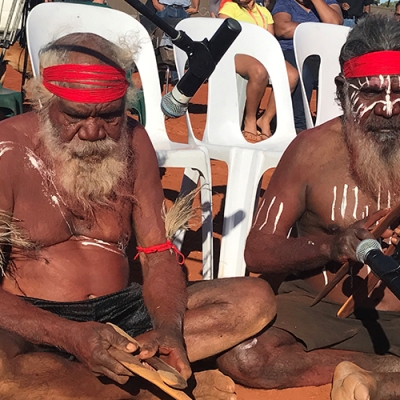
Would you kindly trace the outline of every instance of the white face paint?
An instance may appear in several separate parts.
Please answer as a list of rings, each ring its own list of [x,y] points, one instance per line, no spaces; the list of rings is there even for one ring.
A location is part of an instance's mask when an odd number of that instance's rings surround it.
[[[388,117],[392,117],[394,105],[400,101],[400,97],[398,97],[392,101],[391,99],[392,89],[392,79],[397,77],[398,80],[399,76],[381,75],[369,78],[359,78],[355,84],[348,85],[355,90],[350,97],[350,101],[354,119],[359,122],[362,117],[369,111],[375,108],[376,105],[381,104],[383,105],[383,110]],[[367,105],[362,102],[359,103],[360,99],[360,91],[364,89],[365,90],[369,87],[383,89],[384,91],[384,99],[377,100]]]

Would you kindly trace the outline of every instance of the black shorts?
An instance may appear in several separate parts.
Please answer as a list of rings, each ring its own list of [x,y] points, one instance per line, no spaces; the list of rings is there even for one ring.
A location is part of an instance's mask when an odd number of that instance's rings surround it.
[[[134,337],[152,329],[152,321],[144,304],[141,287],[138,283],[133,283],[128,287],[118,292],[88,300],[73,302],[57,302],[27,297],[20,298],[37,307],[72,321],[83,322],[93,321],[103,323],[110,322],[118,326],[131,336]],[[38,350],[59,352],[56,348],[49,346],[39,346]]]

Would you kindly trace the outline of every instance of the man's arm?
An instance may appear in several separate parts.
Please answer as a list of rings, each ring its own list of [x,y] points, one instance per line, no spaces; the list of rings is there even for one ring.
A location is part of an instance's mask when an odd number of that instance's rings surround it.
[[[322,154],[318,153],[318,148],[324,144],[318,139],[319,130],[312,130],[299,136],[293,141],[284,154],[273,175],[256,214],[255,221],[248,237],[245,250],[245,258],[248,269],[252,272],[283,276],[295,272],[308,271],[321,267],[330,261],[343,262],[349,259],[356,260],[355,251],[357,244],[363,239],[372,237],[369,231],[365,228],[378,220],[386,214],[387,210],[376,213],[365,220],[356,221],[346,229],[339,230],[335,233],[327,234],[323,227],[324,222],[317,215],[330,210],[330,204],[323,205],[323,193],[319,210],[309,208],[308,192],[319,192],[322,188],[313,186],[313,176],[319,167],[318,160],[323,158]],[[302,236],[294,238],[289,236],[291,229],[301,218],[302,224]]]
[[[192,0],[191,2],[191,6],[186,10],[189,15],[197,14],[199,10],[199,8],[200,0]]]
[[[144,277],[143,294],[145,303],[153,322],[154,331],[152,339],[143,344],[141,355],[145,358],[152,355],[156,351],[177,353],[170,356],[175,360],[180,360],[174,365],[185,377],[189,377],[191,373],[184,349],[183,338],[183,318],[186,310],[187,296],[185,277],[174,253],[169,250],[147,254],[139,253]],[[166,242],[165,226],[162,217],[162,209],[164,197],[159,175],[159,169],[155,153],[147,134],[142,127],[136,127],[134,135],[134,149],[136,157],[136,166],[134,188],[135,207],[133,213],[133,223],[138,246],[147,247],[158,245]]]
[[[163,4],[162,4],[157,0],[152,0],[153,5],[156,10],[157,11],[161,11],[165,9],[163,8],[165,8]]]
[[[283,39],[292,39],[294,34],[295,30],[299,24],[298,22],[293,22],[290,14],[285,12],[279,12],[273,15],[274,20],[274,24],[275,34],[278,38]]]
[[[340,25],[343,24],[343,18],[341,10],[339,4],[329,4],[331,5],[326,4],[324,0],[311,0],[321,20],[321,22]]]
[[[282,274],[286,275],[294,271],[311,270],[323,265],[329,260],[330,246],[330,239],[328,235],[293,238],[289,238],[290,230],[307,210],[308,167],[306,162],[307,158],[302,149],[302,141],[299,136],[289,147],[283,156],[273,175],[266,191],[261,201],[252,227],[246,242],[245,255],[246,263],[249,271],[260,273]]]

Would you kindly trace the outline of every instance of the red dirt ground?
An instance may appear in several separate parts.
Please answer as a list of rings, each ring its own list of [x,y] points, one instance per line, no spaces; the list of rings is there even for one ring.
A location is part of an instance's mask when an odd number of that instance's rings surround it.
[[[281,390],[262,390],[250,389],[237,385],[238,400],[329,400],[330,385]],[[212,160],[213,197],[214,243],[217,250],[222,229],[222,221],[221,204],[223,200],[226,184],[227,167],[221,162]],[[189,280],[201,279],[201,238],[199,222],[194,221],[187,235],[183,250],[186,256]],[[206,108],[207,84],[203,86],[192,100],[192,122],[196,135],[200,137],[205,124]],[[175,169],[166,169],[162,177],[162,182],[166,197],[169,201],[173,201],[179,193],[182,171]],[[180,142],[187,142],[187,131],[184,117],[177,119],[166,120],[167,132],[172,140]],[[21,74],[8,66],[4,83],[5,87],[16,90],[20,90],[21,82]],[[272,169],[265,174],[262,187],[266,188],[270,176],[273,171]]]

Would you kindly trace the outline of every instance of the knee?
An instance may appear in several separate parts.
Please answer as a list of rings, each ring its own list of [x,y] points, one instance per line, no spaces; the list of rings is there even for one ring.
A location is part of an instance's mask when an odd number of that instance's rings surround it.
[[[229,294],[232,298],[232,293],[238,293],[239,295],[234,302],[237,302],[234,307],[238,308],[238,303],[242,311],[240,318],[243,329],[249,335],[254,335],[261,331],[266,325],[272,321],[276,314],[276,303],[275,296],[270,286],[265,280],[258,278],[247,277],[245,278],[230,278],[233,279],[232,284],[237,287],[233,287]]]
[[[252,338],[236,346],[227,352],[218,357],[217,362],[218,368],[225,374],[232,378],[236,382],[249,387],[258,388],[266,388],[264,369],[269,363],[265,353],[258,351],[257,338]]]
[[[249,70],[249,80],[251,80],[258,85],[263,85],[267,86],[269,77],[268,73],[264,66],[260,63],[258,62],[253,64],[251,68]]]
[[[297,85],[299,79],[299,75],[297,69],[292,66],[288,63],[286,63],[288,76],[289,81],[290,91],[293,92]]]

